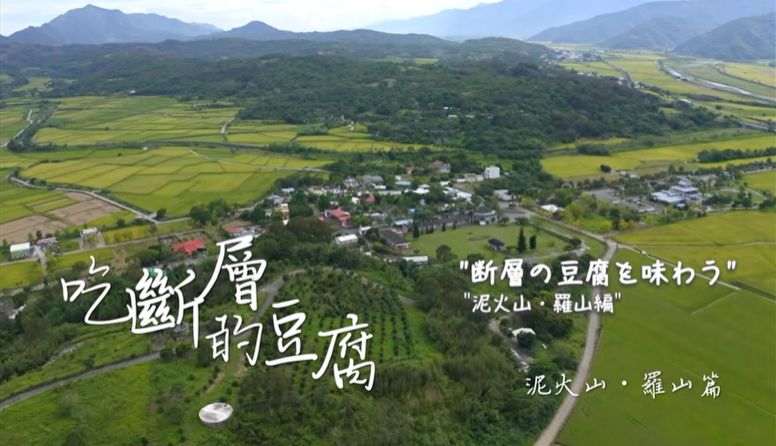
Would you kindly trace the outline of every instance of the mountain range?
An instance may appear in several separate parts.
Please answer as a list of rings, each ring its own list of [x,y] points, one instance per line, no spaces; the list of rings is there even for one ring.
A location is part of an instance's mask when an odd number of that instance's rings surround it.
[[[11,34],[8,38],[14,42],[47,45],[94,44],[136,42],[159,42],[170,39],[186,39],[221,31],[210,24],[189,23],[155,14],[124,13],[119,10],[110,10],[91,5],[71,10],[40,26],[32,26]]]
[[[776,58],[776,14],[772,13],[760,16],[742,18],[725,24],[687,41],[675,48],[675,53],[726,60],[743,60],[772,59]]]
[[[687,40],[732,20],[773,12],[776,7],[772,0],[695,0],[693,1],[661,1],[645,3],[617,12],[600,15],[581,21],[547,29],[533,36],[530,40],[558,43],[597,44],[614,48],[639,48],[670,49]]]
[[[71,10],[40,26],[29,27],[6,37],[0,36],[2,46],[29,44],[49,46],[123,44],[155,44],[134,49],[157,54],[169,54],[173,49],[194,57],[217,57],[222,50],[224,58],[279,53],[299,55],[314,54],[334,54],[364,57],[372,50],[377,58],[389,55],[404,57],[471,57],[474,48],[489,54],[527,55],[534,58],[546,52],[544,48],[511,39],[476,39],[461,46],[443,38],[494,36],[531,36],[531,40],[543,42],[589,44],[615,49],[677,50],[682,53],[725,58],[773,58],[774,32],[773,14],[776,8],[772,0],[680,0],[645,2],[641,0],[588,0],[582,8],[577,0],[504,0],[467,9],[446,10],[434,15],[405,20],[385,22],[363,29],[322,32],[296,32],[279,29],[257,20],[224,32],[213,25],[187,22],[154,14],[130,14],[91,5]],[[79,54],[89,53],[89,49],[78,49]],[[16,49],[16,57],[23,56],[23,51]],[[54,56],[63,52],[47,51]],[[48,52],[37,50],[36,55]],[[258,45],[246,41],[264,43]]]
[[[368,26],[367,28],[385,32],[402,33],[421,33],[450,38],[460,38],[490,36],[501,36],[519,38],[526,38],[549,27],[558,26],[585,19],[601,14],[622,10],[645,2],[645,0],[587,0],[583,2],[576,0],[504,0],[497,3],[484,3],[468,9],[450,9],[432,15],[402,20],[387,21]]]

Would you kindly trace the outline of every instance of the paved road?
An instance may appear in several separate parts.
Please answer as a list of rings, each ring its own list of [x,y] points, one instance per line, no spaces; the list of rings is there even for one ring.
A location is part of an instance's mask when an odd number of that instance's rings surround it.
[[[572,392],[578,395],[582,393],[592,362],[597,346],[600,333],[600,315],[596,312],[590,312],[587,328],[584,350],[576,372],[571,384],[571,388]],[[534,446],[552,446],[558,435],[573,411],[576,403],[577,397],[570,394],[566,394],[565,398],[555,414],[552,420],[534,444]],[[607,240],[607,250],[603,260],[611,260],[617,249],[616,243]],[[595,290],[596,295],[604,292],[600,287]]]
[[[80,373],[79,374],[48,383],[37,386],[12,396],[0,402],[0,411],[17,402],[22,401],[56,388],[72,383],[135,365],[155,360],[159,358],[159,352],[149,354],[121,361],[106,365]],[[266,294],[266,298],[257,312],[254,321],[258,320],[269,307],[282,286],[285,282],[282,275],[275,280],[260,288],[260,292]],[[305,271],[300,269],[287,273],[290,275],[295,275],[303,273]]]

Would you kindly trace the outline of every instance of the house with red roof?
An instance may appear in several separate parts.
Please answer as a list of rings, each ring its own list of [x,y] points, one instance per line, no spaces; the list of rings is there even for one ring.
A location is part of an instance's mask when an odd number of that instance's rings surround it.
[[[339,221],[340,225],[344,227],[349,226],[351,222],[351,216],[348,212],[338,208],[337,209],[333,209],[326,211],[327,216],[331,219],[335,219]]]
[[[194,239],[192,240],[182,241],[172,245],[172,249],[174,253],[182,252],[186,256],[190,256],[196,253],[205,251],[205,244],[203,240],[199,239]]]

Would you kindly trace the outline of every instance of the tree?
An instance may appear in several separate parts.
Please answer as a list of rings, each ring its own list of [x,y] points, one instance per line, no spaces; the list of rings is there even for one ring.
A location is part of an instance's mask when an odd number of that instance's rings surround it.
[[[530,250],[536,250],[537,248],[537,237],[536,235],[532,235],[529,239],[529,246]]]
[[[455,256],[452,252],[452,250],[449,246],[445,245],[440,245],[436,250],[436,256],[439,261],[443,262],[447,262],[453,260]]]
[[[523,253],[527,251],[526,239],[523,228],[521,228],[519,233],[517,247],[519,253]]]
[[[600,165],[600,169],[603,173],[607,173],[611,172],[612,168],[609,165],[603,164]]]
[[[162,219],[166,217],[167,212],[166,208],[161,208],[156,211],[156,218],[158,219]]]
[[[318,199],[317,206],[319,211],[323,212],[323,211],[331,207],[331,202],[327,194],[323,194],[318,197]]]
[[[202,226],[206,225],[210,219],[210,213],[206,207],[200,206],[195,206],[191,208],[191,209],[189,214],[190,218],[198,224]]]
[[[417,239],[420,235],[420,230],[417,224],[413,224],[413,238]]]

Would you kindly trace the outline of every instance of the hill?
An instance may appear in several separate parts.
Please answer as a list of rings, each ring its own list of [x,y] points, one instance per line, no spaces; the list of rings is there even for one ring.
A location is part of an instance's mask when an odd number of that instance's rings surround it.
[[[771,14],[744,18],[732,21],[702,35],[696,37],[682,44],[675,49],[677,53],[724,60],[743,60],[772,59],[776,58],[776,45],[774,37],[776,36],[776,14]]]
[[[455,37],[459,38],[489,36],[498,36],[526,38],[548,27],[561,25],[643,3],[645,0],[590,0],[585,2],[584,8],[579,8],[579,2],[575,0],[504,0],[497,3],[484,3],[468,9],[450,9],[432,15],[402,20],[387,21],[368,26],[368,28],[385,32],[402,33],[422,33],[445,37]]]
[[[492,38],[471,40],[460,43],[443,40],[428,36],[399,36],[369,31],[353,32],[316,33],[343,38],[346,42],[292,39],[282,40],[247,40],[239,38],[202,39],[186,41],[172,40],[156,43],[138,43],[53,46],[22,44],[4,39],[0,48],[0,63],[6,73],[12,76],[21,76],[26,69],[35,68],[45,73],[75,77],[87,74],[84,70],[96,61],[109,57],[159,57],[216,60],[243,59],[272,55],[303,56],[324,55],[345,57],[349,59],[384,59],[412,61],[418,59],[449,61],[480,60],[498,58],[510,61],[537,61],[553,52],[544,46],[505,38]],[[358,39],[358,34],[377,34],[370,39]]]
[[[126,14],[118,10],[110,10],[90,5],[80,8],[71,10],[38,27],[28,27],[9,36],[9,40],[21,43],[28,43],[46,45],[91,44],[130,42],[158,42],[170,39],[183,39],[219,31],[214,26],[205,24],[187,23],[177,19],[169,18],[155,14]]]
[[[646,27],[639,33],[643,35],[648,28],[663,28],[658,32],[646,32],[646,35],[662,33],[674,40],[681,38],[681,34],[670,30],[676,27],[676,20],[679,19],[698,27],[696,33],[706,32],[733,19],[769,13],[774,10],[774,4],[769,0],[699,0],[695,1],[664,1],[645,3],[619,12],[601,15],[585,20],[545,30],[533,36],[529,40],[562,43],[584,43],[593,44],[607,41],[627,34],[644,23]],[[667,17],[674,18],[667,21]]]

